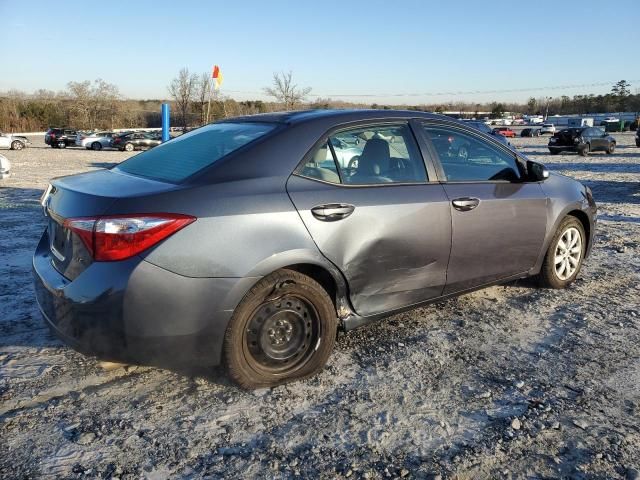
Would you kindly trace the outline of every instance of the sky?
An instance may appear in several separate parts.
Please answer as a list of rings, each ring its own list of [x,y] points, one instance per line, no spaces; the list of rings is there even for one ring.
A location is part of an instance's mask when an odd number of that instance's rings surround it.
[[[213,64],[219,65],[224,75],[222,93],[236,99],[267,99],[262,89],[272,83],[273,72],[292,71],[295,82],[319,97],[366,103],[395,104],[502,101],[525,101],[530,97],[554,96],[608,92],[614,82],[624,78],[632,84],[632,93],[640,90],[640,1],[569,0],[548,0],[499,2],[463,0],[340,0],[280,0],[170,1],[158,0],[93,2],[69,0],[61,1],[0,0],[0,42],[3,58],[0,62],[0,91],[15,89],[30,92],[41,88],[59,91],[70,81],[103,79],[118,86],[124,96],[137,99],[168,98],[167,85],[183,66],[194,72],[210,71]]]

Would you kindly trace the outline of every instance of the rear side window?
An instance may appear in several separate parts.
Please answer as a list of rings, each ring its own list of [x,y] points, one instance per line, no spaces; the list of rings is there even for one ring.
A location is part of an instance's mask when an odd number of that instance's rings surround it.
[[[206,126],[183,135],[159,146],[130,158],[118,165],[116,169],[135,175],[176,183],[211,165],[228,154],[263,136],[275,128],[274,124],[258,123],[220,123]]]

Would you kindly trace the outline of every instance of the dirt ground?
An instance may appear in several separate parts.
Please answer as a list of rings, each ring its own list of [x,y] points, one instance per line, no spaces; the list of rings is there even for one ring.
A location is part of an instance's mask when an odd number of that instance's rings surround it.
[[[600,209],[596,245],[577,282],[566,291],[542,290],[529,281],[491,288],[401,315],[347,334],[341,334],[327,368],[315,378],[281,387],[248,393],[233,386],[216,370],[176,372],[144,367],[103,371],[94,359],[82,356],[51,337],[40,318],[31,283],[30,258],[45,224],[37,201],[49,178],[108,166],[131,155],[114,151],[54,150],[45,147],[40,137],[29,150],[3,152],[13,163],[13,176],[0,184],[0,477],[131,478],[201,477],[214,478],[344,478],[640,478],[640,151],[633,143],[633,134],[617,134],[618,148],[614,155],[594,154],[585,159],[573,154],[550,156],[546,149],[547,138],[513,140],[526,155],[591,186]]]

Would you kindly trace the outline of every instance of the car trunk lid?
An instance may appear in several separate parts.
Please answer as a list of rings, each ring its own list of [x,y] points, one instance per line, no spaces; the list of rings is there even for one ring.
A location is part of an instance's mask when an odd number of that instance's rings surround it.
[[[163,192],[177,188],[175,185],[138,177],[110,170],[103,170],[54,179],[43,197],[43,206],[48,219],[47,229],[52,265],[66,278],[73,280],[93,262],[92,254],[86,247],[80,236],[65,225],[65,220],[83,218],[94,218],[105,214],[113,203],[120,198],[141,196]]]

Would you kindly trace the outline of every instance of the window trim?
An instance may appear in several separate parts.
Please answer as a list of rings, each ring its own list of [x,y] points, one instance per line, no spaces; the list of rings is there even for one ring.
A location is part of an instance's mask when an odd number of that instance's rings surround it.
[[[423,139],[434,159],[440,184],[510,184],[529,183],[527,179],[526,162],[515,152],[493,138],[483,133],[456,123],[433,119],[418,119],[418,124],[419,134]],[[513,157],[521,177],[518,182],[513,182],[506,180],[468,180],[452,181],[448,180],[444,171],[440,157],[433,144],[422,128],[450,128],[454,130],[458,130],[467,135],[478,138],[480,141],[484,141]]]
[[[392,187],[401,186],[410,186],[436,184],[442,183],[437,180],[437,175],[432,179],[431,171],[427,166],[427,162],[419,138],[412,125],[413,117],[410,118],[378,120],[372,119],[362,120],[340,124],[333,127],[327,130],[303,157],[291,174],[302,178],[337,187],[350,188]],[[329,138],[337,133],[370,126],[387,126],[407,126],[418,148],[417,152],[420,156],[423,162],[427,179],[426,181],[412,182],[401,182],[358,184],[351,184],[343,183],[340,166],[336,163],[336,156],[334,152]],[[341,183],[334,183],[308,176],[300,173],[315,152],[323,143],[327,143],[331,150],[334,162],[338,170]]]

